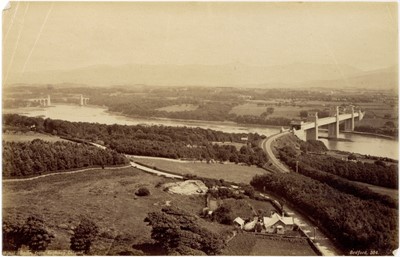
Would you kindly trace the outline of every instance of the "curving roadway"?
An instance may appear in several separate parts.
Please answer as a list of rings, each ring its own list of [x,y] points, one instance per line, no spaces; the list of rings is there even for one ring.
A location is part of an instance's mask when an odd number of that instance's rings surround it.
[[[271,136],[265,139],[261,142],[261,147],[267,155],[268,156],[268,160],[270,160],[273,166],[279,171],[283,173],[289,173],[290,171],[289,169],[280,162],[281,161],[277,159],[273,153],[271,143],[280,137],[290,133],[289,131],[285,131],[287,132],[282,132]]]

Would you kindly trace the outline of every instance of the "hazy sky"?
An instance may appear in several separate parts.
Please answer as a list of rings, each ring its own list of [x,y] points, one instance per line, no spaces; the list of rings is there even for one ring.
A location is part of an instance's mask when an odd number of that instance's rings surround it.
[[[3,71],[5,76],[10,72],[14,72],[68,69],[100,64],[119,65],[130,63],[145,64],[223,64],[240,63],[246,65],[267,66],[296,63],[318,63],[350,65],[363,70],[377,69],[397,64],[398,55],[397,42],[397,3],[226,3],[134,3],[46,2],[11,2],[11,7],[3,12]]]

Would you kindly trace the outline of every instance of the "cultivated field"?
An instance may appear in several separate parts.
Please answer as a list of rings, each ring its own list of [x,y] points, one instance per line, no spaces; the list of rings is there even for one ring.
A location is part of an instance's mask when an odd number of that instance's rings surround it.
[[[273,117],[294,118],[300,118],[300,111],[305,110],[309,110],[316,107],[314,106],[306,106],[302,107],[296,106],[278,106],[274,104],[270,103],[247,103],[240,105],[236,106],[229,112],[238,115],[249,115],[260,116],[264,112],[266,112],[268,107],[274,108],[274,112],[267,117]]]
[[[47,134],[38,133],[31,131],[29,132],[11,132],[3,133],[3,139],[4,141],[23,142],[31,141],[35,139],[40,139],[46,141],[52,142],[61,141],[67,141],[56,136],[46,135]]]
[[[160,111],[173,112],[193,111],[198,109],[198,107],[197,105],[187,104],[183,104],[179,105],[173,105],[160,108],[156,109],[156,110]]]
[[[195,163],[174,162],[174,161],[146,158],[137,158],[133,159],[136,160],[143,164],[163,170],[185,175],[189,174],[204,177],[216,179],[223,179],[227,181],[239,183],[249,183],[254,176],[258,174],[264,174],[266,171],[260,168],[253,166],[244,166],[228,163],[230,164],[221,164],[217,163],[211,164],[195,162]]]
[[[237,115],[251,115],[258,116],[265,112],[267,108],[267,106],[258,105],[253,103],[247,103],[233,107],[230,113],[233,113]]]
[[[311,248],[305,240],[301,242],[293,242],[281,240],[274,240],[264,237],[255,236],[254,234],[246,233],[240,233],[229,242],[227,246],[223,251],[222,255],[245,255],[249,256],[254,255],[263,255],[286,256],[316,256],[316,254]]]
[[[159,183],[170,182],[174,180],[148,174],[133,168],[126,168],[117,170],[96,170],[75,174],[49,177],[31,181],[3,183],[3,219],[14,218],[24,220],[31,214],[39,215],[44,218],[45,222],[56,236],[54,242],[50,245],[49,250],[64,250],[69,249],[70,228],[77,225],[81,216],[90,217],[99,227],[104,237],[93,245],[97,255],[105,255],[113,250],[113,239],[118,235],[127,236],[133,240],[127,242],[126,249],[131,249],[132,244],[144,244],[152,243],[150,236],[151,228],[143,221],[148,212],[159,210],[168,203],[196,215],[205,205],[204,196],[188,196],[176,195],[165,192],[161,188],[155,187]],[[231,227],[208,222],[198,219],[200,224],[217,233],[222,233]],[[141,185],[150,189],[151,195],[146,197],[136,197],[135,192]]]

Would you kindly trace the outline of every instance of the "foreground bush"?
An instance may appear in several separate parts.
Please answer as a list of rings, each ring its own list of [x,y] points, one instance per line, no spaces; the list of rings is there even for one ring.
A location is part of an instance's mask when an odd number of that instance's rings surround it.
[[[160,211],[149,213],[145,220],[152,228],[151,237],[157,242],[170,254],[175,254],[186,255],[190,254],[201,255],[215,255],[220,254],[222,249],[225,245],[224,240],[218,235],[198,225],[196,217],[185,212],[177,208],[171,207],[165,207]]]
[[[80,223],[73,231],[74,233],[70,240],[70,249],[78,253],[82,252],[86,254],[88,254],[92,245],[94,240],[95,240],[99,233],[99,229],[95,223],[85,218],[83,219],[82,219]]]
[[[51,242],[54,237],[46,228],[43,220],[35,216],[29,216],[23,225],[14,222],[3,221],[3,251],[13,251],[17,252],[23,245],[27,246],[29,250],[35,253],[46,250],[48,246]]]
[[[143,187],[139,188],[135,194],[138,196],[146,196],[150,195],[150,193],[149,189],[146,188],[146,187]]]

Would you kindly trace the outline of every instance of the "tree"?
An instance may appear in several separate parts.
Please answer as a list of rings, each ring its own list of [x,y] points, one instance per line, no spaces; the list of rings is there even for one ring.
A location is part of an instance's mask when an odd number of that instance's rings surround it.
[[[28,246],[30,250],[34,252],[46,250],[48,246],[54,237],[51,233],[49,233],[45,227],[43,220],[39,218],[34,216],[30,216],[22,227],[21,230],[22,243]]]
[[[12,251],[16,252],[20,248],[22,244],[20,234],[20,226],[11,222],[5,221],[3,221],[2,229],[3,233],[2,241],[3,245],[3,251]]]
[[[137,192],[135,194],[139,196],[146,196],[150,195],[150,193],[149,189],[145,187],[140,187],[142,188],[139,188]]]
[[[390,121],[385,122],[385,125],[383,126],[390,128],[395,128],[395,126],[394,122]]]
[[[233,224],[233,220],[234,218],[232,213],[232,209],[229,206],[222,205],[216,209],[213,213],[213,216],[215,220],[222,224],[230,225]]]
[[[347,158],[349,159],[347,160],[357,160],[357,158],[355,154],[351,153]]]
[[[300,117],[304,117],[303,118],[308,116],[308,112],[304,110],[300,111]]]
[[[3,250],[10,251],[17,251],[22,245],[26,245],[32,252],[45,251],[51,242],[54,237],[46,228],[43,220],[39,218],[34,216],[29,216],[23,225],[7,221],[3,222]]]
[[[244,188],[244,194],[250,197],[250,198],[254,198],[255,192],[254,188],[250,185],[246,185]]]
[[[83,252],[87,255],[90,251],[91,246],[93,242],[96,238],[99,232],[99,228],[98,227],[94,222],[87,219],[88,218],[83,218],[78,226],[74,229],[74,233],[70,240],[70,249],[76,252]]]
[[[160,211],[149,213],[144,221],[148,223],[152,228],[151,237],[156,241],[170,254],[176,253],[187,254],[190,252],[198,254],[201,253],[197,251],[205,252],[208,255],[214,255],[219,254],[224,246],[224,241],[219,235],[215,234],[200,226],[195,222],[197,218],[194,216],[180,209],[173,207],[165,207]]]
[[[373,163],[379,166],[386,167],[385,161],[384,163],[382,160],[377,160]]]

